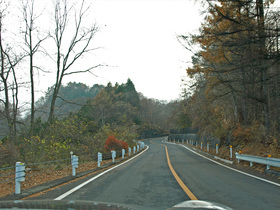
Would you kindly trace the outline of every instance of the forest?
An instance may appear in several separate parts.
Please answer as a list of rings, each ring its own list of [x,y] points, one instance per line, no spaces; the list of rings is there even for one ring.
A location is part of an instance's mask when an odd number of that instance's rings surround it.
[[[79,155],[89,155],[105,149],[105,143],[109,136],[130,146],[135,144],[134,140],[138,138],[145,138],[162,135],[167,135],[169,127],[168,117],[172,107],[155,99],[149,99],[137,92],[132,81],[128,79],[126,84],[113,84],[109,83],[105,86],[92,83],[91,87],[79,82],[71,82],[65,83],[66,79],[74,75],[85,74],[96,77],[94,70],[107,65],[95,63],[93,56],[98,48],[94,44],[96,33],[100,31],[95,22],[86,18],[90,10],[90,2],[85,0],[77,1],[57,0],[50,4],[45,4],[46,9],[36,0],[8,1],[0,1],[0,99],[1,103],[0,108],[1,135],[0,144],[0,166],[11,166],[17,161],[31,163],[49,160],[68,158],[70,150]],[[46,78],[50,81],[49,87],[39,100],[40,84],[46,75],[51,75]],[[9,23],[12,19],[15,23],[12,27]],[[48,20],[42,27],[41,21]],[[17,12],[16,17],[13,12]]]
[[[182,108],[192,121],[192,126],[199,128],[200,138],[216,138],[224,145],[237,144],[247,144],[253,142],[272,145],[279,148],[280,112],[279,102],[280,96],[279,87],[279,66],[279,7],[274,6],[274,1],[264,0],[217,1],[205,0],[207,6],[205,19],[200,28],[199,33],[195,34],[182,35],[178,38],[185,48],[193,52],[192,66],[187,69],[187,73],[193,80],[186,92],[187,97],[181,103]]]
[[[71,82],[66,85],[61,86],[60,92],[54,112],[55,116],[52,123],[48,124],[48,110],[51,105],[51,100],[54,87],[49,88],[44,97],[40,98],[35,104],[35,120],[33,130],[33,135],[30,135],[30,115],[18,120],[22,121],[18,125],[18,133],[16,141],[8,135],[2,139],[0,144],[1,156],[1,165],[14,164],[14,161],[19,159],[23,161],[32,163],[48,159],[53,160],[68,158],[70,150],[79,155],[90,155],[105,150],[106,146],[105,143],[107,139],[113,137],[131,146],[135,144],[134,140],[168,135],[170,127],[176,126],[170,117],[176,106],[176,102],[172,102],[168,103],[154,99],[150,99],[137,92],[132,81],[129,78],[126,83],[113,85],[109,82],[107,86],[97,85],[96,84],[91,87],[81,83]]]
[[[280,79],[278,71],[280,66],[279,39],[279,9],[275,6],[273,0],[203,0],[205,18],[198,33],[178,35],[178,43],[193,53],[191,66],[186,67],[185,83],[183,83],[182,95],[180,99],[168,102],[148,98],[138,92],[132,80],[128,78],[126,83],[121,84],[108,82],[106,86],[93,83],[91,87],[79,82],[64,83],[65,77],[76,74],[90,73],[104,64],[92,65],[84,69],[77,69],[75,65],[83,56],[96,49],[90,47],[98,28],[93,24],[82,27],[87,8],[82,0],[77,11],[64,0],[54,3],[54,29],[45,34],[37,29],[37,18],[33,0],[22,1],[21,9],[24,27],[22,33],[22,46],[16,48],[7,37],[8,5],[1,1],[0,18],[0,54],[1,68],[0,72],[1,98],[0,115],[1,119],[0,166],[8,166],[19,160],[29,163],[42,161],[48,159],[54,160],[68,157],[70,150],[79,155],[88,155],[104,150],[106,141],[110,136],[118,139],[130,146],[134,145],[134,140],[167,135],[171,133],[183,133],[189,130],[196,131],[202,141],[219,142],[220,146],[240,146],[254,143],[280,149],[280,123]],[[36,77],[45,72],[44,67],[36,65],[40,56],[51,59],[54,63],[54,84],[48,88],[44,96],[36,101]],[[30,95],[29,107],[23,109],[21,99],[22,90],[27,88]],[[50,38],[55,46],[51,52],[45,52],[44,44],[48,44]],[[76,21],[73,29],[67,30],[67,23],[72,16]],[[70,33],[70,42],[64,42],[64,33]],[[23,77],[22,69],[28,70]]]

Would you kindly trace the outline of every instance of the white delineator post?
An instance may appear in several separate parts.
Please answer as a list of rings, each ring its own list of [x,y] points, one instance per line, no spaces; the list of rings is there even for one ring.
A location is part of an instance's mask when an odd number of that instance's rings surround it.
[[[115,162],[116,154],[117,153],[113,150],[111,151],[112,155],[112,161]]]
[[[102,153],[98,152],[98,167],[99,167],[102,165],[100,164],[102,160]]]
[[[16,161],[15,170],[15,194],[20,194],[21,192],[21,183],[19,182],[25,181],[25,163],[17,162]]]
[[[74,155],[73,154],[71,159],[72,167],[72,176],[76,176],[76,168],[78,168],[78,156]]]
[[[124,159],[125,151],[125,149],[122,149],[122,159]]]

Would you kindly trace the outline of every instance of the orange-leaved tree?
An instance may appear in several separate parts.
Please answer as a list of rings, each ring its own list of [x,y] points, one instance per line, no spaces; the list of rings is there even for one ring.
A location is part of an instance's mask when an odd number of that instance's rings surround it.
[[[115,136],[109,136],[106,141],[105,143],[104,150],[107,152],[114,150],[116,151],[120,151],[122,149],[128,149],[128,144],[126,142],[116,139]]]

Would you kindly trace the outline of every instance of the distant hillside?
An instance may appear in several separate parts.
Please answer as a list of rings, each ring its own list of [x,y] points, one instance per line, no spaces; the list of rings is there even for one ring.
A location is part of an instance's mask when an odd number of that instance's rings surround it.
[[[91,87],[88,86],[82,83],[71,82],[66,85],[67,86],[62,86],[60,89],[59,97],[56,102],[55,115],[56,117],[61,118],[67,116],[72,112],[74,112],[78,110],[81,106],[85,104],[87,100],[92,99],[104,88],[104,87],[105,86],[96,84]],[[48,116],[49,111],[51,102],[51,98],[53,91],[53,87],[50,87],[46,93],[44,97],[40,98],[36,103],[36,109],[35,118],[39,118],[40,117],[42,121],[46,121]]]

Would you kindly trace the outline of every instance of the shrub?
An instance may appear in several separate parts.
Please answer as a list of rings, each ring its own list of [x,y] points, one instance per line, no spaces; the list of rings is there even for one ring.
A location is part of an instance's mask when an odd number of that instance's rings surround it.
[[[122,141],[115,138],[115,136],[109,136],[106,141],[105,143],[104,150],[107,152],[109,152],[113,150],[118,151],[120,151],[122,149],[126,149],[128,148],[128,144],[127,143]]]

